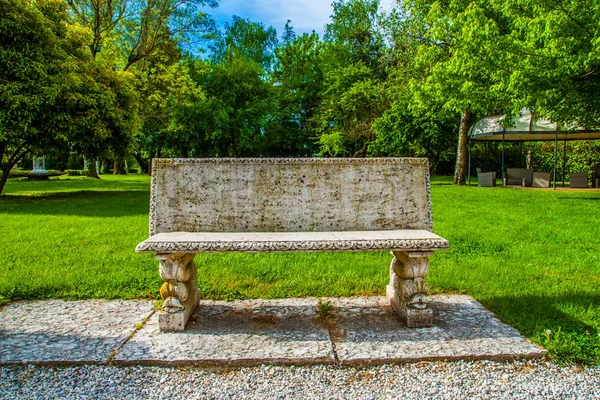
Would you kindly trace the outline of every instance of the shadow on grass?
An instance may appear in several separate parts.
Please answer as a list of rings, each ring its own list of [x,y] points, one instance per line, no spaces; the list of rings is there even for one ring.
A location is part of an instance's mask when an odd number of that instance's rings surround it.
[[[599,197],[585,197],[581,196],[575,197],[557,197],[557,200],[576,200],[595,201],[600,201],[600,195],[597,196]]]
[[[74,192],[63,192],[49,193],[37,196],[6,195],[0,196],[0,214],[39,215],[64,215],[91,217],[120,217],[138,215],[149,215],[149,193],[145,191],[76,191]]]
[[[600,322],[596,322],[596,326],[573,317],[578,312],[565,313],[560,308],[582,310],[582,313],[589,313],[589,320],[593,320],[593,312],[600,313],[600,298],[591,294],[574,293],[569,295],[557,296],[508,296],[479,300],[483,305],[492,311],[505,322],[518,329],[521,333],[537,342],[550,351],[550,356],[562,362],[592,364],[600,363]]]

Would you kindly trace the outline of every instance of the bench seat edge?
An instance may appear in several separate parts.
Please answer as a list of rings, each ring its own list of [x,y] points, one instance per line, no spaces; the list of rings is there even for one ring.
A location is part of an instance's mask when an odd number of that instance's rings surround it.
[[[450,248],[447,240],[430,232],[422,230],[400,230],[397,231],[337,232],[291,232],[269,233],[199,233],[181,232],[161,233],[153,236],[136,246],[136,252],[143,253],[210,253],[233,252],[357,252],[380,251],[429,251],[444,250]]]

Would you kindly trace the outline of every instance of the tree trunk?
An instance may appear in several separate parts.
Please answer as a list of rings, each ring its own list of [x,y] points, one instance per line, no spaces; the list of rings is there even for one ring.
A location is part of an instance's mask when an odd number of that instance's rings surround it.
[[[116,158],[114,161],[113,174],[116,175],[126,175],[127,173],[125,169],[125,160],[122,158]]]
[[[470,109],[467,108],[462,112],[459,133],[457,155],[455,168],[454,183],[456,185],[465,185],[466,182],[468,157],[467,150],[467,138],[471,113]]]
[[[148,173],[149,171],[149,161],[145,160],[139,153],[134,153],[133,155],[140,167],[142,173]]]
[[[2,167],[2,175],[0,178],[0,196],[2,193],[4,188],[7,181],[9,177],[10,171],[12,168],[12,166],[8,165]]]
[[[92,158],[88,158],[88,169],[86,175],[86,176],[91,178],[100,179],[98,172],[96,168],[96,160]]]

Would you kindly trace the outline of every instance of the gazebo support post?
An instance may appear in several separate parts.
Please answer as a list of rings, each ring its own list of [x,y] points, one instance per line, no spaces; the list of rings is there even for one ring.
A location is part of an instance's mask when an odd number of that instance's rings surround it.
[[[558,134],[556,134],[555,139],[554,159],[553,178],[553,188],[555,191],[556,187],[556,181],[557,161],[557,150]]]
[[[471,139],[469,139],[468,144],[468,186],[470,186],[471,174],[471,156],[472,144]]]
[[[504,143],[505,139],[505,135],[503,132],[502,137],[502,156],[501,173],[502,185],[504,186],[504,174],[505,156],[505,147]]]
[[[566,147],[567,141],[565,138],[564,145],[563,163],[562,180],[562,186],[565,187],[566,166],[567,149]]]

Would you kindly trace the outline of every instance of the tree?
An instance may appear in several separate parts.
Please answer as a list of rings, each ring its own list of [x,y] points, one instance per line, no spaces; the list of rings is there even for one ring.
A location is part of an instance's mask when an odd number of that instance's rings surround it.
[[[135,150],[133,154],[143,172],[149,172],[150,160],[155,157],[166,155],[187,156],[191,146],[186,129],[190,115],[186,113],[191,106],[197,102],[205,99],[205,93],[200,86],[203,82],[203,77],[195,81],[192,75],[205,74],[211,69],[207,63],[197,58],[183,56],[180,50],[173,41],[164,45],[153,55],[133,70],[136,75],[136,89],[139,93],[140,129],[135,138]]]
[[[372,156],[400,156],[423,157],[429,158],[432,173],[436,173],[439,163],[448,159],[453,156],[452,146],[456,130],[456,120],[452,114],[441,110],[433,110],[429,113],[420,113],[416,115],[412,113],[406,99],[398,96],[397,100],[393,101],[391,107],[384,112],[382,117],[376,120],[373,125],[375,140],[368,146],[368,154]]]
[[[460,114],[460,120],[454,183],[464,185],[467,173],[467,134],[473,113],[488,113],[493,110],[508,109],[512,107],[512,100],[505,90],[505,85],[515,65],[505,50],[507,36],[510,32],[510,22],[486,1],[451,0],[446,2],[427,0],[403,1],[401,6],[399,23],[404,26],[400,29],[401,34],[414,48],[414,59],[411,64],[413,69],[409,84],[409,90],[413,95],[411,106],[416,114],[426,113],[432,109],[440,109]]]
[[[212,58],[215,63],[222,63],[237,59],[243,59],[255,62],[266,71],[270,69],[273,59],[273,53],[278,43],[276,30],[272,27],[267,28],[264,24],[233,16],[233,22],[225,24],[225,31],[215,42],[212,48],[213,54]]]
[[[373,71],[360,62],[346,67],[338,68],[326,74],[323,95],[323,100],[314,118],[319,136],[319,143],[321,150],[321,155],[337,156],[342,155],[349,155],[354,157],[365,156],[370,142],[374,139],[372,128],[373,122],[382,115],[388,104],[385,94],[385,83],[373,76]]]
[[[328,45],[328,55],[325,60],[326,64],[331,64],[330,69],[348,66],[359,62],[376,73],[379,78],[385,78],[384,64],[386,51],[381,28],[382,17],[379,13],[379,0],[337,0],[332,3],[333,9],[332,22],[326,25],[324,40]]]
[[[290,42],[296,38],[296,35],[293,27],[291,24],[291,20],[288,19],[284,28],[284,32],[282,35],[282,40],[284,44],[286,44]]]
[[[120,66],[125,72],[134,64],[150,56],[163,44],[174,38],[181,41],[193,33],[212,33],[214,29],[214,22],[202,10],[203,6],[217,7],[217,0],[190,0],[186,1],[174,0],[67,0],[74,18],[81,26],[89,28],[93,33],[92,39],[89,43],[89,49],[95,58],[103,46],[107,45],[119,47],[124,57],[120,62]]]
[[[366,156],[368,145],[374,138],[372,127],[373,122],[382,115],[388,104],[385,92],[387,76],[386,67],[386,48],[381,29],[381,16],[378,12],[379,0],[340,0],[333,3],[332,22],[326,26],[325,45],[319,60],[323,71],[324,81],[321,95],[322,101],[313,118],[316,128],[321,155],[337,156],[339,155]]]
[[[86,75],[82,72],[88,60],[84,42],[90,37],[87,32],[67,23],[67,14],[63,2],[53,0],[34,2],[22,0],[0,0],[0,94],[0,167],[2,171],[0,182],[0,194],[3,189],[11,169],[27,154],[41,153],[54,146],[65,143],[74,129],[73,122],[77,120],[77,115],[72,114],[72,100],[80,90],[80,82]]]
[[[600,8],[595,0],[543,0],[530,4],[504,0],[495,0],[495,6],[511,23],[511,32],[506,51],[518,65],[506,84],[506,90],[519,100],[518,106],[527,107],[541,115],[546,116],[557,122],[562,122],[568,126],[574,121],[583,127],[594,128],[600,126],[600,31],[597,24],[600,19]]]
[[[86,73],[76,84],[80,85],[80,90],[72,96],[70,108],[73,116],[72,131],[69,137],[69,141],[76,152],[85,156],[89,160],[95,160],[99,158],[107,158],[124,159],[130,150],[138,124],[137,103],[137,94],[134,89],[133,75],[127,72],[115,71],[97,66],[94,62],[88,66]],[[98,178],[95,167],[90,165],[87,176]]]
[[[317,33],[303,34],[281,45],[275,50],[276,60],[271,77],[273,86],[275,106],[273,114],[265,127],[265,134],[268,145],[264,150],[264,154],[283,156],[311,156],[316,154],[315,137],[313,117],[320,103],[324,77],[320,60],[322,55],[323,45]]]
[[[187,139],[197,153],[220,157],[229,156],[234,157],[256,155],[264,144],[263,129],[266,120],[272,109],[272,95],[271,86],[263,79],[264,71],[256,62],[236,57],[215,65],[205,78],[206,100],[196,102],[188,107],[182,108],[179,114],[178,123],[185,127],[184,131],[189,132]]]

